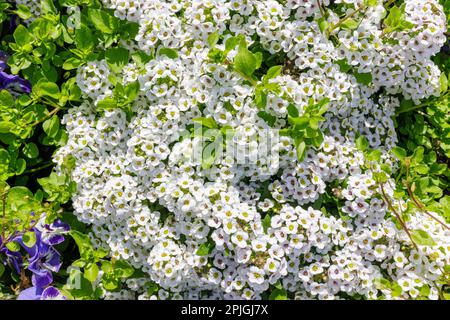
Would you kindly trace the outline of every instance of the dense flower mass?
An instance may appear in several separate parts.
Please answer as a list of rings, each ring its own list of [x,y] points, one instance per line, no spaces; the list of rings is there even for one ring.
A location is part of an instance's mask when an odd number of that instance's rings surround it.
[[[431,299],[439,298],[435,283],[442,274],[443,266],[450,263],[450,232],[445,226],[416,209],[411,214],[405,229],[393,220],[394,212],[410,209],[409,202],[394,200],[395,181],[392,177],[381,183],[376,179],[384,167],[395,168],[397,164],[390,151],[398,142],[392,117],[400,104],[400,96],[419,104],[422,99],[439,95],[440,70],[431,59],[445,43],[446,19],[441,5],[435,0],[406,0],[402,12],[404,27],[382,28],[386,13],[383,1],[343,0],[301,1],[213,0],[207,1],[103,0],[103,4],[114,11],[115,17],[139,24],[134,41],[124,41],[119,45],[129,51],[131,57],[119,71],[106,58],[89,62],[78,69],[76,80],[86,100],[79,106],[69,109],[63,120],[69,135],[67,144],[58,150],[54,159],[60,169],[68,157],[76,160],[71,176],[78,186],[72,199],[75,213],[81,221],[92,225],[91,237],[95,244],[110,251],[112,257],[126,260],[145,273],[145,277],[127,280],[127,289],[107,294],[106,298],[170,299],[189,298],[261,299],[276,285],[300,298],[337,299],[354,297],[398,299],[411,299],[424,294]],[[268,86],[280,89],[267,92],[264,117],[255,101],[255,81],[230,67],[230,63],[239,53],[240,47],[227,48],[227,40],[239,34],[251,48],[259,48],[284,64],[281,73],[268,80]],[[299,159],[294,137],[279,133],[288,127],[291,114],[306,115],[309,105],[328,102],[324,119],[318,125],[324,137],[319,146],[307,149],[305,158]],[[232,130],[234,136],[227,142],[237,153],[217,157],[207,166],[195,155],[203,140],[191,131],[199,118],[211,120],[216,128]],[[135,83],[139,88],[130,110],[103,108],[118,92],[133,88]],[[381,150],[381,161],[371,161],[355,144],[359,136],[366,137],[369,147]],[[408,230],[425,230],[434,240],[432,246],[416,245],[410,241]],[[214,60],[213,49],[228,52],[225,60]],[[153,296],[146,293],[150,282],[160,289]],[[395,282],[401,289],[385,286],[383,281]],[[221,38],[216,44],[210,40],[215,35]],[[353,19],[339,20],[349,13]],[[145,54],[149,60],[135,59]],[[78,8],[70,8],[75,16]]]

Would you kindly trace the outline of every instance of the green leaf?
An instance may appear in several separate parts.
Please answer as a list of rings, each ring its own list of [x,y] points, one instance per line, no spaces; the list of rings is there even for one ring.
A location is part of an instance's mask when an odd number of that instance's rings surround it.
[[[105,59],[108,65],[112,71],[116,73],[120,73],[125,65],[128,64],[129,60],[129,52],[127,49],[118,47],[116,48],[111,48],[105,51]]]
[[[84,274],[79,270],[74,268],[70,270],[70,274],[69,277],[68,282],[65,288],[69,290],[70,294],[76,298],[85,299],[90,299],[93,293],[93,288],[91,282],[85,278]]]
[[[285,290],[283,289],[282,289],[277,288],[273,289],[269,297],[269,300],[287,300],[287,294]]]
[[[17,242],[13,241],[9,241],[11,242],[6,243],[6,245],[5,245],[9,250],[13,252],[17,252],[20,251],[20,246]]]
[[[29,45],[34,41],[34,37],[33,36],[27,29],[27,28],[20,24],[17,27],[13,34],[13,36],[17,44],[18,45],[22,47],[28,45]]]
[[[259,113],[258,111],[258,116],[262,118],[270,127],[273,127],[275,123],[277,118],[271,114],[265,111],[260,111]]]
[[[400,160],[404,160],[407,154],[405,150],[403,148],[399,147],[395,146],[397,147],[393,147],[392,150],[391,150],[395,157]]]
[[[303,161],[304,157],[305,159],[306,151],[307,147],[305,141],[296,141],[295,145],[297,154],[297,158],[299,162]]]
[[[152,57],[142,51],[136,51],[132,53],[131,56],[133,60],[136,64],[138,67],[142,67],[151,60]]]
[[[87,260],[92,258],[94,249],[93,248],[88,235],[82,233],[75,230],[71,230],[69,233],[72,237],[77,245],[78,249],[79,249],[80,255],[83,259]]]
[[[259,109],[265,109],[265,108],[267,104],[267,93],[259,84],[255,89],[255,96],[254,101],[256,105]]]
[[[99,271],[98,265],[95,263],[89,263],[84,270],[84,277],[91,282],[94,282],[97,278]]]
[[[225,42],[225,51],[228,52],[232,50],[238,45],[242,38],[238,36],[231,36],[233,37],[229,37]]]
[[[131,277],[134,273],[134,269],[131,264],[130,264],[126,261],[122,260],[118,260],[114,262],[113,266],[114,270],[114,273],[118,276],[123,278],[127,278]]]
[[[359,136],[356,140],[356,148],[361,151],[365,151],[369,147],[369,143],[367,139],[363,136]]]
[[[125,94],[127,97],[128,101],[133,102],[135,99],[138,95],[140,91],[140,85],[138,81],[126,85],[128,86],[125,87]]]
[[[404,11],[405,7],[406,6],[402,5],[401,8],[394,6],[390,9],[389,14],[385,20],[384,19],[384,24],[386,27],[387,32],[397,31],[401,31],[411,29],[414,25],[414,24],[410,22],[405,20],[405,15]]]
[[[94,38],[91,29],[86,26],[86,25],[82,24],[80,27],[75,30],[75,41],[77,45],[77,48],[85,52],[88,52],[92,50],[95,45]]]
[[[0,107],[12,107],[14,104],[14,99],[10,92],[7,90],[0,90]]]
[[[379,162],[381,158],[381,154],[382,154],[380,150],[378,149],[374,149],[376,150],[373,150],[366,155],[366,159],[369,161],[375,161]]]
[[[31,142],[29,143],[27,143],[23,148],[23,154],[27,157],[31,159],[37,158],[39,154],[39,150],[35,143]]]
[[[351,18],[347,18],[341,25],[342,30],[343,29],[352,30],[356,29],[359,25],[360,23],[357,21]]]
[[[234,59],[234,66],[235,70],[244,75],[248,77],[251,77],[254,71],[256,70],[257,66],[257,59],[254,54],[250,52],[247,48],[245,44],[245,42],[241,42],[240,46],[239,47],[238,52]]]
[[[198,123],[205,127],[213,129],[214,128],[218,128],[218,126],[214,119],[211,117],[198,117],[200,118],[196,118],[192,119],[193,122]]]
[[[60,92],[59,89],[58,85],[52,82],[43,81],[39,81],[33,88],[33,93],[35,93],[38,97],[45,96],[50,97],[55,99],[59,99]]]
[[[55,138],[59,130],[60,121],[57,115],[53,115],[52,117],[44,122],[42,127],[43,127],[44,132],[50,137],[53,138]]]
[[[441,93],[443,93],[447,92],[448,88],[448,79],[445,73],[446,72],[442,72],[440,78],[440,89]]]
[[[280,74],[282,70],[282,66],[273,66],[268,70],[266,75],[264,77],[264,81],[266,81],[270,79],[275,78],[280,75]]]
[[[210,47],[214,47],[217,43],[220,37],[218,33],[216,32],[214,32],[209,35],[208,36],[207,41]]]
[[[178,58],[178,54],[176,50],[169,48],[160,48],[158,52],[159,56],[164,55],[171,59],[175,59]]]
[[[288,116],[288,122],[293,125],[298,127],[295,129],[302,128],[300,129],[305,129],[310,119],[307,117],[302,117],[304,116],[298,117],[294,117]]]
[[[204,148],[202,153],[201,166],[203,170],[205,170],[211,168],[214,163],[216,159],[216,155],[213,149],[211,151],[210,147],[211,145],[213,146],[216,144],[212,143],[211,143]]]
[[[5,271],[5,266],[4,268],[3,263],[0,263],[0,278],[1,278]]]
[[[31,17],[31,13],[30,9],[26,6],[22,4],[17,4],[17,10],[14,11],[20,18],[26,20],[30,18]]]
[[[38,179],[38,182],[42,187],[45,192],[46,198],[50,201],[57,201],[60,203],[65,203],[69,200],[71,195],[75,190],[76,186],[75,182],[70,181],[69,175],[64,174],[58,174],[55,172],[51,172],[50,176]]]
[[[150,296],[156,293],[159,289],[158,285],[156,283],[152,282],[148,282],[145,284],[147,287],[147,294]]]
[[[72,70],[77,68],[83,64],[83,61],[79,59],[74,57],[70,57],[63,63],[62,68],[65,70]]]
[[[25,171],[26,167],[26,161],[24,159],[20,158],[16,160],[15,169],[15,173],[16,175],[20,175]]]
[[[412,238],[416,244],[424,246],[435,246],[436,244],[435,242],[430,235],[426,232],[422,230],[418,229],[419,230],[412,230],[411,233]]]
[[[88,13],[89,20],[94,24],[95,28],[103,33],[110,34],[117,32],[119,25],[119,19],[110,14],[105,11],[99,9],[95,9],[89,8]]]
[[[322,17],[318,19],[318,25],[321,32],[325,32],[323,31],[327,30],[328,26],[329,25],[327,20],[325,19],[327,18]]]
[[[287,108],[288,114],[290,117],[294,118],[299,117],[299,112],[297,107],[293,104],[289,104]]]
[[[403,289],[401,287],[398,283],[394,282],[393,284],[392,282],[392,293],[391,293],[393,297],[397,297],[401,296],[402,292],[403,294]]]
[[[257,52],[253,54],[256,60],[255,69],[256,70],[260,68],[262,63],[263,57],[263,56],[262,52]]]
[[[370,85],[372,82],[372,74],[370,73],[359,73],[355,72],[354,75],[358,83],[360,83],[366,85]]]
[[[33,198],[33,194],[28,188],[21,186],[15,186],[10,189],[7,196],[7,206],[9,206],[11,210],[15,211],[19,211],[21,208],[26,206],[30,204],[31,199]]]
[[[108,97],[102,100],[97,103],[97,109],[100,110],[107,110],[117,108],[117,102],[114,98],[110,97]]]
[[[264,229],[264,231],[268,231],[267,230],[271,225],[271,218],[269,214],[266,214],[263,220],[262,221],[262,225]]]
[[[368,6],[373,6],[371,7],[376,6],[378,5],[378,0],[365,0],[365,5]]]
[[[102,278],[102,283],[104,288],[109,291],[113,291],[117,289],[119,286],[119,280],[116,276],[108,274],[105,274]]]
[[[41,2],[40,4],[42,9],[44,13],[53,13],[53,14],[57,13],[56,7],[55,6],[53,2],[55,1],[53,0],[41,0]]]
[[[15,124],[9,121],[0,121],[0,133],[9,133],[15,126]]]
[[[30,231],[25,233],[22,236],[22,240],[25,245],[29,248],[32,248],[36,243],[36,235],[34,232]]]
[[[206,256],[210,254],[213,250],[215,248],[215,244],[211,242],[206,242],[201,244],[196,252],[196,255],[201,256]]]
[[[418,164],[422,163],[424,155],[424,149],[422,146],[418,146],[414,151],[412,157],[411,155],[411,160],[412,164]]]
[[[341,72],[346,73],[351,70],[351,65],[349,65],[345,59],[340,60],[336,61],[336,64],[339,65],[340,69]]]

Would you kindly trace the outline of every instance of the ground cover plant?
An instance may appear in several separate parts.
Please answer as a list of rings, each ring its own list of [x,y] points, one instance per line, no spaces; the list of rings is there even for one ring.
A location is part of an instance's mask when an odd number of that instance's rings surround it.
[[[201,0],[41,0],[0,1],[0,299],[450,299],[450,203],[449,184],[450,128],[449,87],[450,69],[448,31],[450,1],[446,0]]]

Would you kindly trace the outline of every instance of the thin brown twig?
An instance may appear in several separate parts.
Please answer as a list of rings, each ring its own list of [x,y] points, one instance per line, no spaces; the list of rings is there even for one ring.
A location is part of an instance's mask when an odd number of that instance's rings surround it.
[[[407,181],[406,184],[407,190],[413,202],[422,212],[426,214],[431,218],[440,224],[445,228],[450,231],[450,227],[445,224],[445,223],[441,221],[429,212],[427,211],[425,206],[419,202],[412,192],[411,187]]]
[[[321,0],[316,0],[320,11],[323,18],[324,16],[325,18],[325,12],[321,2]]]
[[[380,187],[384,200],[388,206],[391,211],[393,212],[397,219],[400,223],[403,229],[404,229],[415,248],[418,250],[418,246],[417,245],[413,239],[411,234],[408,228],[405,223],[402,219],[398,213],[392,205],[387,196],[384,189],[383,183],[380,182]]]

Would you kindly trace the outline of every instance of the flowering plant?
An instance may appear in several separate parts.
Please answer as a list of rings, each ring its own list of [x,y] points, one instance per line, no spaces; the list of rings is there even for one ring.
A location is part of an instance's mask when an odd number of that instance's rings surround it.
[[[28,231],[16,232],[12,238],[0,237],[0,252],[3,257],[0,257],[0,263],[4,258],[4,263],[12,265],[13,271],[21,275],[22,281],[22,285],[28,286],[28,280],[25,274],[25,269],[32,273],[31,281],[32,286],[21,291],[18,297],[19,300],[30,300],[49,299],[64,298],[56,288],[52,286],[53,280],[52,272],[58,272],[62,264],[60,255],[54,246],[63,242],[64,238],[63,234],[69,232],[69,226],[59,220],[57,220],[50,224],[45,223],[45,217],[41,217],[41,220],[37,223],[32,219],[33,226]],[[33,212],[31,215],[35,216]],[[2,270],[4,271],[4,265]]]

